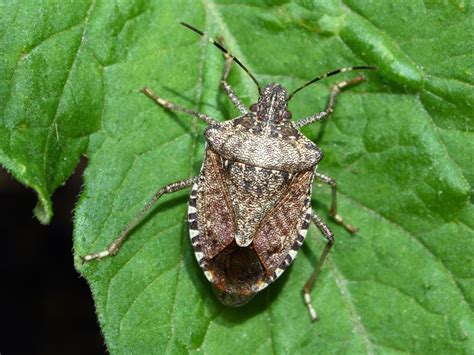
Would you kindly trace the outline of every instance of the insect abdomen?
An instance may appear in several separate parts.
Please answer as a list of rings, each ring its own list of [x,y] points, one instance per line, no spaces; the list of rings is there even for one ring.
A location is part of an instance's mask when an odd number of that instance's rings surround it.
[[[261,284],[266,277],[266,272],[252,246],[244,247],[239,247],[234,241],[224,250],[215,257],[208,265],[208,270],[212,273],[213,279],[213,286],[217,296],[223,304],[234,307],[240,306],[248,302],[259,290],[257,285]]]

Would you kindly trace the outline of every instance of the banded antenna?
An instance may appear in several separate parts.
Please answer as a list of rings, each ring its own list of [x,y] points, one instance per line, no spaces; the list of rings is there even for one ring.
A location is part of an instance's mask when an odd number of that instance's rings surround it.
[[[356,70],[377,70],[377,67],[373,66],[354,66],[352,67],[347,67],[338,69],[317,77],[307,82],[295,90],[289,95],[288,100],[288,101],[298,92],[310,85],[325,78],[345,72]]]
[[[256,85],[258,89],[258,92],[261,93],[261,87],[257,80],[256,79],[251,73],[240,61],[218,42],[214,40],[211,38],[209,38],[209,41],[215,46],[227,55],[232,58],[235,63],[236,63],[249,75]],[[201,36],[205,37],[205,33],[186,23],[182,22],[180,22],[180,24],[195,32]]]

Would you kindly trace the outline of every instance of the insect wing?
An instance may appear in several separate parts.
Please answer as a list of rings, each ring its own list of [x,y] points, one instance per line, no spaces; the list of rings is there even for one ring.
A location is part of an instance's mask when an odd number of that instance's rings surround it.
[[[275,206],[270,210],[262,221],[254,239],[254,248],[268,273],[271,277],[272,281],[279,276],[290,264],[296,255],[297,251],[302,244],[305,238],[311,216],[310,195],[311,197],[311,185],[313,178],[313,171],[303,171],[296,175],[285,193]]]
[[[212,259],[229,245],[234,239],[235,229],[235,225],[233,213],[225,185],[224,175],[221,157],[210,149],[206,149],[206,156],[199,183],[192,192],[190,200],[190,208],[188,216],[192,244],[198,260],[202,267],[204,262]]]

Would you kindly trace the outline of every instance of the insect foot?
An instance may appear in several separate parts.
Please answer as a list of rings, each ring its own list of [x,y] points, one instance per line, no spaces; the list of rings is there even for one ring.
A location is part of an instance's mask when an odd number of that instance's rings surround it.
[[[334,241],[334,235],[323,220],[312,210],[311,199],[313,180],[317,179],[331,186],[332,191],[331,218],[353,234],[357,229],[344,221],[337,211],[337,193],[335,179],[315,171],[323,156],[321,149],[301,133],[300,128],[326,118],[333,112],[337,96],[343,88],[356,84],[365,79],[361,76],[335,84],[330,93],[327,107],[322,111],[295,122],[291,121],[292,115],[288,108],[288,102],[297,92],[314,83],[327,77],[354,70],[373,70],[373,66],[358,66],[339,69],[317,77],[289,93],[282,85],[271,83],[262,87],[246,67],[217,41],[209,39],[211,43],[225,53],[225,64],[221,82],[224,91],[240,113],[238,117],[222,122],[204,114],[179,106],[160,97],[147,87],[142,92],[165,110],[184,113],[198,118],[207,124],[205,132],[206,146],[200,175],[170,184],[158,190],[106,250],[84,256],[82,260],[89,261],[117,254],[124,241],[163,195],[191,187],[188,209],[189,234],[195,256],[206,277],[211,283],[219,300],[225,305],[236,307],[247,303],[253,296],[273,282],[291,265],[304,241],[311,221],[315,224],[328,241],[303,290],[303,298],[313,322],[318,317],[311,300],[311,291]],[[258,101],[247,109],[226,79],[233,63],[239,65],[256,84],[259,94]],[[185,23],[182,25],[203,36],[203,32]]]

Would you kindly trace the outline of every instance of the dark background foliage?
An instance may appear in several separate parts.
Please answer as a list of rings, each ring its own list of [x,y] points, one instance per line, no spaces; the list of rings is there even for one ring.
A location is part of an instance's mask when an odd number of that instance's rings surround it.
[[[0,248],[2,252],[2,261],[0,265],[2,288],[0,295],[0,311],[2,320],[0,330],[0,351],[5,354],[104,354],[105,348],[94,312],[93,301],[86,281],[78,275],[71,262],[72,238],[72,218],[74,205],[82,184],[82,172],[85,164],[81,164],[69,179],[66,185],[58,190],[53,197],[56,214],[50,225],[46,226],[40,224],[32,215],[32,208],[36,202],[36,195],[11,178],[4,169],[0,169]],[[70,346],[76,344],[81,346]]]

